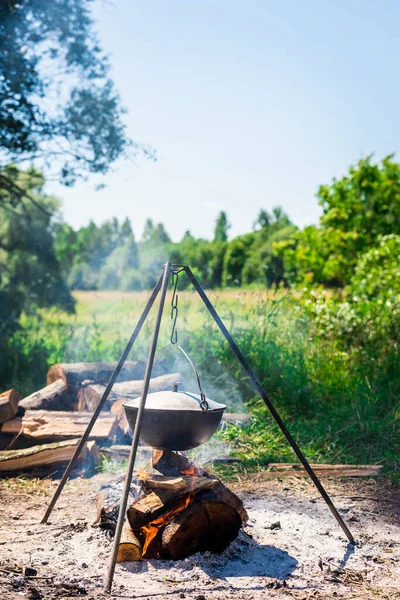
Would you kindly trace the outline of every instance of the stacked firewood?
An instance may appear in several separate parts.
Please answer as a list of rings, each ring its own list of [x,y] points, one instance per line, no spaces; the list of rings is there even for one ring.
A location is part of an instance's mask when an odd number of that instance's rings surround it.
[[[236,537],[242,524],[246,522],[248,517],[241,500],[220,481],[209,473],[197,467],[181,454],[165,450],[153,450],[152,466],[159,474],[150,474],[138,471],[136,482],[131,490],[132,498],[127,514],[127,521],[124,526],[116,562],[134,561],[152,558],[157,558],[178,560],[200,551],[222,552]],[[98,493],[96,498],[97,514],[97,522],[101,528],[114,532],[118,516],[118,508],[121,493],[117,486],[108,485]]]
[[[83,434],[113,372],[117,363],[90,363],[56,364],[49,369],[45,387],[22,399],[17,390],[12,389],[0,395],[0,473],[43,467],[67,461],[71,458],[79,439]],[[125,363],[102,411],[94,426],[81,458],[81,464],[97,464],[101,459],[99,448],[109,448],[125,442],[130,443],[131,434],[124,414],[123,403],[140,395],[142,387],[145,365],[144,361],[133,361]],[[159,361],[154,365],[152,378],[150,384],[150,392],[160,391],[170,389],[175,382],[181,379],[179,373],[168,374],[165,362]]]

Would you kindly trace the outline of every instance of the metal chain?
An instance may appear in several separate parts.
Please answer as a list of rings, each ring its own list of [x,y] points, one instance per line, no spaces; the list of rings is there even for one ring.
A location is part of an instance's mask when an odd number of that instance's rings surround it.
[[[178,276],[180,271],[174,271],[172,274],[172,278],[173,292],[171,302],[171,320],[173,321],[170,341],[171,345],[176,345],[186,358],[192,367],[196,376],[200,393],[200,408],[204,411],[208,410],[209,406],[201,386],[200,379],[197,370],[192,361],[185,351],[181,347],[178,343],[178,332],[176,326],[178,316],[179,312],[178,307],[178,292],[177,294]],[[161,351],[162,353],[168,346]]]
[[[173,272],[172,277],[173,293],[171,303],[171,320],[173,320],[170,342],[174,345],[178,345],[178,332],[176,326],[178,315],[178,295],[177,291],[178,279],[178,272]]]

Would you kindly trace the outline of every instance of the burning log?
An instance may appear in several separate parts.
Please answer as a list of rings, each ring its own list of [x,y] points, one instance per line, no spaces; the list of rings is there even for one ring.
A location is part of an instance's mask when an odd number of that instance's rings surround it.
[[[19,401],[20,401],[20,395],[18,391],[14,389],[11,389],[7,391],[0,394],[0,424],[13,418],[17,414]]]
[[[54,365],[48,370],[46,382],[48,385],[60,378],[66,383],[70,392],[77,392],[82,385],[84,381],[88,381],[106,384],[109,380],[117,365],[115,362],[101,362],[99,363],[63,363]],[[145,370],[145,365],[144,361],[126,361],[118,377],[119,381],[123,381],[136,380],[141,378]],[[157,376],[166,373],[166,366],[164,361],[157,361],[153,369],[153,374]]]
[[[71,405],[73,400],[67,391],[67,386],[64,380],[60,378],[56,380],[42,389],[26,397],[20,401],[20,406],[27,410],[30,409],[36,409],[36,410],[49,408],[53,410],[66,410],[71,409]]]
[[[176,476],[180,473],[188,472],[192,469],[195,468],[186,457],[178,453],[167,450],[153,450],[152,464],[154,468],[164,475]],[[243,522],[248,521],[248,516],[241,500],[232,492],[218,480],[213,487],[223,501],[238,512]],[[199,473],[206,478],[212,479],[212,475],[200,468]]]
[[[159,475],[153,475],[151,478],[143,479],[142,484],[145,489],[163,489],[173,491],[183,490],[187,488],[187,482],[184,477],[170,477]]]
[[[242,523],[240,516],[234,508],[219,499],[215,490],[210,490],[208,494],[203,494],[201,499],[195,501],[184,511],[177,515],[174,521],[167,525],[162,534],[162,548],[159,555],[163,558],[176,560],[183,559],[197,552],[205,551],[222,552],[237,536]]]
[[[128,520],[133,530],[140,529],[159,517],[165,511],[173,510],[176,505],[184,508],[186,504],[191,502],[190,497],[194,497],[195,493],[201,490],[209,489],[217,484],[218,480],[215,479],[187,477],[184,482],[186,486],[177,490],[165,488],[151,489],[150,478],[142,479],[142,485],[145,490],[152,489],[143,496],[138,498],[129,508],[127,512]]]
[[[193,466],[191,462],[186,457],[181,454],[167,450],[162,450],[154,449],[152,457],[152,467],[162,474],[168,476],[179,476],[180,474],[190,470]]]
[[[217,479],[193,465],[188,459],[179,454],[170,452],[154,451],[153,460],[160,470],[171,470],[174,465],[174,475],[138,473],[136,483],[132,488],[130,505],[127,512],[128,521],[124,528],[119,548],[117,561],[136,560],[154,558],[179,560],[199,551],[221,552],[236,538],[243,521],[247,519],[247,514],[239,498]],[[96,498],[97,520],[101,528],[114,532],[117,521],[121,491],[115,494],[115,486],[108,486],[99,492]],[[121,487],[122,479],[117,485]]]

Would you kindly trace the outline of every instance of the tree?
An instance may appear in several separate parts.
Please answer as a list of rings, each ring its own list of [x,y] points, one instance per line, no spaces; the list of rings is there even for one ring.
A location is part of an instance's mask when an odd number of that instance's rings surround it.
[[[63,272],[66,277],[68,275],[74,263],[77,250],[76,246],[78,237],[76,232],[69,224],[62,222],[55,224],[54,231],[54,248],[55,254],[61,266]]]
[[[35,169],[19,172],[10,166],[6,171],[6,176],[31,195],[34,200],[29,209],[19,204],[13,207],[6,191],[0,189],[0,287],[10,300],[8,311],[10,317],[17,317],[22,310],[30,310],[31,306],[43,307],[53,304],[60,304],[70,311],[74,305],[60,273],[60,265],[56,257],[53,246],[53,232],[52,213],[58,209],[58,200],[43,193],[44,177]]]
[[[285,270],[291,279],[299,282],[304,281],[336,287],[342,287],[350,283],[359,258],[370,249],[376,246],[381,237],[390,234],[400,234],[400,166],[390,154],[379,163],[373,164],[371,156],[359,161],[357,165],[350,167],[348,174],[338,180],[334,179],[331,185],[320,185],[317,196],[323,211],[319,227],[310,226],[295,235],[291,241],[280,246],[280,251],[284,256]]]
[[[256,219],[253,225],[253,230],[257,230],[268,227],[270,225],[271,219],[271,215],[266,210],[262,209],[261,208]]]
[[[4,163],[39,159],[41,163],[64,183],[70,185],[79,177],[92,173],[105,174],[112,163],[131,147],[137,150],[139,146],[129,143],[121,117],[123,113],[119,97],[110,78],[108,61],[101,49],[94,31],[89,0],[1,0],[0,7],[0,157]]]
[[[52,214],[58,210],[58,202],[56,198],[47,196],[43,193],[44,177],[36,170],[19,171],[13,167],[7,167],[4,171],[7,178],[30,196],[32,200],[27,207],[21,203],[14,204],[13,197],[4,189],[0,188],[0,357],[0,388],[14,367],[13,360],[18,363],[18,357],[9,351],[12,336],[19,327],[18,320],[22,311],[30,313],[37,308],[57,305],[72,312],[74,303],[61,272],[61,268],[54,251],[53,242],[53,223]]]
[[[108,256],[102,269],[101,270],[98,285],[98,289],[121,289],[121,285],[126,271],[135,272],[139,266],[138,255],[138,249],[133,234],[124,244],[115,248],[112,253]],[[125,289],[127,284],[125,278]]]
[[[223,242],[227,241],[228,237],[228,232],[231,227],[228,221],[227,215],[225,211],[221,211],[218,216],[215,224],[214,235],[214,241]]]
[[[124,242],[128,240],[133,234],[132,226],[129,218],[127,216],[120,227],[120,234],[123,241]]]
[[[190,230],[186,230],[183,236],[181,241],[183,242],[187,240],[193,240],[194,238]]]
[[[154,224],[151,218],[148,218],[145,223],[144,227],[141,241],[144,243],[150,241],[154,232]]]
[[[251,250],[243,268],[242,275],[242,280],[243,284],[259,283],[268,287],[275,285],[283,284],[287,285],[288,281],[285,271],[285,267],[282,255],[279,251],[280,245],[293,237],[297,228],[293,225],[287,225],[275,229],[271,227],[271,231],[269,236],[265,238],[259,234],[252,246]]]
[[[238,286],[242,285],[242,274],[244,266],[249,257],[255,237],[255,233],[250,233],[236,237],[229,243],[224,257],[223,270],[223,286]]]

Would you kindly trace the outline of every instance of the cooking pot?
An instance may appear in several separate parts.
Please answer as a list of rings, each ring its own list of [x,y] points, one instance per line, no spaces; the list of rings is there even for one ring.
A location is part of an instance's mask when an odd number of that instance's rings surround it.
[[[226,406],[205,397],[202,391],[198,394],[185,391],[178,391],[178,384],[175,384],[172,391],[164,391],[147,394],[143,420],[139,439],[153,448],[179,451],[192,449],[205,443],[216,431],[221,421]],[[123,406],[130,426],[134,430],[140,398],[127,401]]]

